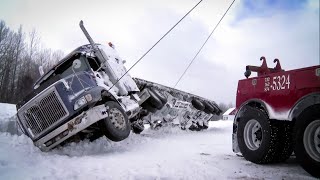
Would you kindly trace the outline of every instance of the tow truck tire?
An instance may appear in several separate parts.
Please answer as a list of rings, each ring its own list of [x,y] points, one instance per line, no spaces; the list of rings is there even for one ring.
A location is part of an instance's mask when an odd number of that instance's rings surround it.
[[[275,158],[274,162],[283,162],[285,161],[292,155],[293,151],[293,140],[292,136],[293,126],[293,122],[289,121],[284,121],[280,120],[275,123],[278,123],[280,128],[281,128],[278,136],[279,138],[279,146],[277,152],[276,158]]]
[[[196,99],[193,99],[191,102],[193,107],[198,110],[203,111],[205,108],[204,104],[200,101]]]
[[[244,106],[241,110],[243,113],[243,115],[239,121],[238,126],[237,137],[239,148],[241,152],[245,159],[254,163],[260,164],[264,164],[273,162],[275,157],[278,144],[278,132],[279,130],[277,126],[273,125],[274,121],[270,120],[269,119],[265,112],[257,108],[252,107],[248,106]]]
[[[104,135],[109,139],[116,142],[126,139],[129,135],[130,134],[131,126],[127,115],[121,106],[117,103],[113,101],[109,101],[105,103],[108,115],[108,116],[101,121],[102,125],[102,128],[104,132]]]
[[[295,149],[294,151],[298,162],[308,173],[315,177],[320,178],[320,120],[320,105],[315,105],[310,107],[305,110],[299,115],[295,125],[294,131]]]
[[[203,103],[205,107],[204,113],[205,111],[208,115],[209,114],[212,113],[210,114],[215,114],[215,108],[209,103],[205,101],[203,101]]]

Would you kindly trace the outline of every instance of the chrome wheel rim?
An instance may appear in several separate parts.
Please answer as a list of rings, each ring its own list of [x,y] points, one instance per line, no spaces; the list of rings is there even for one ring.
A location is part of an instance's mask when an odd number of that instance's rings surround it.
[[[110,110],[109,108],[109,118],[111,122],[114,126],[116,128],[120,130],[124,130],[126,126],[126,123],[125,118],[123,114],[119,109],[115,108],[111,108]]]
[[[245,143],[248,148],[253,151],[258,149],[261,145],[263,137],[262,133],[262,129],[261,125],[257,120],[253,119],[248,121],[244,128],[244,133],[243,135]]]
[[[316,120],[312,122],[306,127],[306,128],[304,132],[303,141],[304,146],[307,153],[312,159],[318,162],[320,162],[320,120]]]

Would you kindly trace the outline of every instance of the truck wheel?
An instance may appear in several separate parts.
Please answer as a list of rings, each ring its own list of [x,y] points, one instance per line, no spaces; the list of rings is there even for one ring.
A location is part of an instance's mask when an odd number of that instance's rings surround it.
[[[143,107],[146,111],[147,109],[147,112],[155,113],[158,109],[154,108],[149,102],[145,102],[140,106]]]
[[[151,91],[150,88],[148,91],[150,95],[150,97],[146,100],[147,102],[145,103],[148,103],[153,107],[160,110],[163,106],[163,103],[162,102],[154,92],[155,91]]]
[[[189,128],[189,130],[194,131],[199,131],[202,129],[198,128],[200,127],[195,124],[192,124]]]
[[[207,114],[211,114],[209,113],[214,114],[215,114],[215,109],[212,105],[205,101],[203,101],[203,103],[205,107],[204,113],[205,111]]]
[[[316,177],[320,179],[320,121],[320,105],[315,105],[303,111],[299,116],[295,125],[294,136],[295,134],[295,143],[296,143],[294,152],[299,163],[307,172]]]
[[[167,98],[159,91],[153,88],[153,89],[150,90],[153,91],[154,94],[159,98],[162,103],[162,106],[167,103]]]
[[[243,110],[243,115],[239,121],[238,126],[237,137],[240,150],[244,158],[254,163],[261,164],[273,162],[276,153],[278,136],[278,130],[277,126],[273,125],[274,122],[269,119],[266,114],[262,110],[248,106],[244,106],[242,110]]]
[[[108,117],[102,120],[102,123],[105,136],[109,139],[113,141],[120,141],[125,139],[129,136],[131,128],[131,126],[127,115],[123,109],[120,105],[113,101],[109,101],[104,105],[106,105],[107,113],[108,113]]]
[[[144,125],[142,120],[138,120],[132,123],[132,131],[136,134],[140,134],[144,129]]]
[[[203,103],[200,103],[202,102],[196,99],[193,99],[191,102],[193,107],[198,110],[202,111],[206,108],[205,107]]]

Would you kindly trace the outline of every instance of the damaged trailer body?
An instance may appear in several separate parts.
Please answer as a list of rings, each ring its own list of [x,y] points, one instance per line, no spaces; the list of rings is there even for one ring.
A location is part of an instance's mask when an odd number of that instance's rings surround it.
[[[146,111],[151,112],[143,118],[143,122],[151,125],[150,128],[158,128],[162,126],[180,126],[181,129],[197,130],[197,131],[208,128],[208,121],[212,120],[214,115],[219,115],[223,112],[219,107],[214,101],[189,93],[149,81],[138,78],[134,78],[135,81],[141,92],[142,91],[147,91],[157,98],[149,98],[149,101],[145,102],[142,106]],[[166,105],[157,107],[157,102],[161,102],[160,101]]]

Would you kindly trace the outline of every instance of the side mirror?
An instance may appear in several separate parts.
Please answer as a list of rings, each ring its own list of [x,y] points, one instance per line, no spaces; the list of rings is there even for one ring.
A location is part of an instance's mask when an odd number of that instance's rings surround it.
[[[126,62],[126,60],[123,60],[122,63],[125,64]]]
[[[44,72],[42,64],[40,67],[39,65],[39,70],[40,76],[44,75]]]
[[[246,70],[244,74],[247,79],[251,74],[251,71],[250,70]]]
[[[78,59],[77,59],[73,61],[72,67],[75,69],[77,69],[81,67],[81,61]]]

